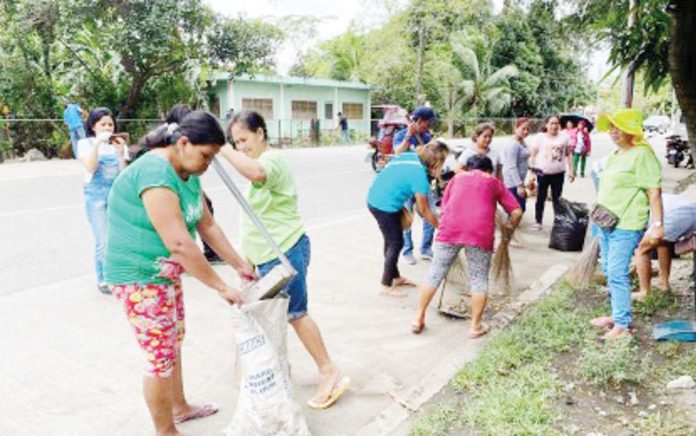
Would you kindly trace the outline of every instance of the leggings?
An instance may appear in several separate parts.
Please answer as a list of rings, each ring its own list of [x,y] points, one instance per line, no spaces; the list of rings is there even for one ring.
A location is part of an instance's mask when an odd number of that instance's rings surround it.
[[[562,193],[565,173],[560,173],[558,174],[546,174],[537,176],[537,189],[536,212],[535,218],[538,224],[542,224],[544,211],[548,188],[551,187],[554,214],[559,213],[560,204],[560,200]]]
[[[582,177],[585,173],[586,162],[587,158],[586,154],[574,153],[574,167]],[[578,163],[580,163],[580,166],[578,166]]]
[[[368,205],[370,211],[376,219],[383,236],[384,242],[384,266],[382,279],[381,283],[385,286],[392,286],[393,279],[401,277],[397,265],[399,256],[404,244],[403,234],[401,220],[402,211],[390,213],[385,212]]]

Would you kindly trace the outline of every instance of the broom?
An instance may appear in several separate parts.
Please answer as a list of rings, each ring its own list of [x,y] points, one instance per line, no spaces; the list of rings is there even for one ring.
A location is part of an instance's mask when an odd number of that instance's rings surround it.
[[[590,243],[585,245],[585,249],[584,249],[575,265],[566,273],[566,278],[569,284],[576,289],[585,289],[591,284],[594,277],[598,261],[600,249],[600,241],[599,237],[593,237]]]
[[[514,229],[507,225],[506,220],[502,214],[498,213],[496,219],[501,235],[501,240],[493,256],[491,264],[491,281],[494,289],[498,290],[505,296],[510,295],[513,289],[514,280],[511,262],[509,252],[509,248],[510,242],[514,233]]]

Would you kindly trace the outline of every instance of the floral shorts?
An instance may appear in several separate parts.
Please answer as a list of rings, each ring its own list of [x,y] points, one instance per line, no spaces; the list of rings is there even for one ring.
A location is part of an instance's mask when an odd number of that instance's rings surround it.
[[[433,248],[433,258],[425,279],[425,283],[430,287],[437,288],[444,279],[453,263],[455,262],[461,249],[465,250],[467,270],[469,279],[469,290],[474,293],[488,293],[489,271],[493,252],[474,246],[458,245],[436,242]]]
[[[111,286],[112,293],[123,303],[126,315],[135,333],[137,341],[146,354],[147,360],[145,371],[148,376],[161,377],[166,377],[170,376],[185,334],[184,321],[184,307],[181,283],[177,278],[173,284],[139,284],[117,285]]]

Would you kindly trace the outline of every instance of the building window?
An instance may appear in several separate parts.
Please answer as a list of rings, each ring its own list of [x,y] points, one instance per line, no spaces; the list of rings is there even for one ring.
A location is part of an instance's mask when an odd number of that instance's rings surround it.
[[[299,120],[309,120],[317,118],[317,103],[314,101],[292,101],[291,105],[292,111],[292,119]]]
[[[333,112],[333,103],[325,103],[325,119],[328,120],[333,120],[334,117]]]
[[[242,110],[252,110],[258,112],[265,120],[269,120],[274,119],[273,103],[273,99],[251,98],[242,98]]]
[[[343,109],[343,114],[349,119],[360,119],[360,120],[364,118],[363,113],[363,103],[343,103],[342,107]]]

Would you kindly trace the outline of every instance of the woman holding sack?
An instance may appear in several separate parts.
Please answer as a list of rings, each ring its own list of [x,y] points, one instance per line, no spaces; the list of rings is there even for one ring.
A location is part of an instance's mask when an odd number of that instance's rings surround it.
[[[469,335],[472,339],[487,334],[488,328],[481,320],[487,299],[489,272],[494,247],[496,207],[499,203],[510,216],[510,233],[518,226],[522,216],[522,211],[516,199],[498,178],[493,176],[494,167],[490,158],[476,154],[470,157],[466,163],[467,171],[458,173],[448,184],[442,201],[441,218],[434,249],[434,257],[420,291],[419,308],[411,327],[413,333],[419,334],[425,326],[425,314],[428,306],[442,281],[463,248],[466,252],[467,266],[470,283],[472,320]]]
[[[592,213],[592,220],[599,228],[601,264],[607,279],[611,301],[611,316],[603,316],[592,320],[591,324],[598,328],[609,329],[603,339],[614,339],[628,332],[632,322],[630,264],[634,253],[645,231],[649,216],[653,217],[652,224],[645,234],[646,238],[657,244],[664,238],[663,211],[661,196],[661,165],[654,152],[643,136],[641,112],[631,109],[622,109],[613,113],[600,115],[596,124],[600,131],[609,131],[612,140],[618,148],[609,155],[600,177],[597,204]]]
[[[299,214],[297,189],[289,165],[281,153],[271,148],[268,142],[268,133],[264,118],[255,111],[244,111],[233,116],[229,129],[229,134],[237,148],[228,145],[223,148],[222,154],[240,174],[252,183],[245,197],[249,204],[298,273],[287,286],[286,291],[289,296],[288,321],[315,362],[319,371],[320,380],[314,397],[307,402],[308,406],[317,409],[324,409],[332,406],[347,389],[350,379],[341,375],[341,371],[330,357],[324,343],[319,328],[308,312],[307,276],[311,255],[310,242]],[[242,224],[242,248],[261,276],[268,274],[280,261],[261,233],[244,214]]]
[[[207,112],[195,111],[186,115],[180,123],[165,124],[149,133],[143,140],[148,151],[123,171],[114,184],[109,197],[108,226],[105,273],[112,292],[122,303],[137,340],[147,357],[143,382],[145,400],[150,411],[157,435],[179,435],[175,423],[205,417],[217,412],[218,408],[212,404],[192,405],[186,399],[183,388],[181,346],[184,336],[184,313],[181,274],[185,271],[219,293],[222,298],[231,303],[242,304],[241,292],[224,281],[210,266],[196,244],[195,237],[196,232],[228,263],[234,267],[244,280],[256,279],[253,268],[238,255],[212,217],[203,200],[199,178],[225,142],[225,136],[215,117]]]
[[[414,286],[411,282],[401,276],[397,266],[399,254],[404,244],[403,231],[410,226],[410,214],[404,209],[404,205],[409,198],[415,196],[416,206],[422,217],[434,227],[438,227],[438,219],[430,208],[428,198],[430,187],[428,180],[428,173],[433,177],[438,176],[449,152],[448,147],[439,142],[431,142],[426,145],[418,146],[415,151],[406,151],[393,158],[373,182],[367,197],[368,208],[377,221],[384,240],[384,264],[381,293],[388,296],[403,297],[407,295],[398,287],[405,286]]]
[[[113,136],[116,124],[114,116],[108,108],[96,108],[89,113],[86,125],[87,138],[79,140],[77,146],[77,156],[84,169],[84,190],[87,215],[93,234],[95,242],[95,265],[98,290],[104,294],[110,293],[104,277],[104,263],[107,227],[107,208],[109,192],[120,171],[126,166],[127,152],[127,144],[123,137]]]

